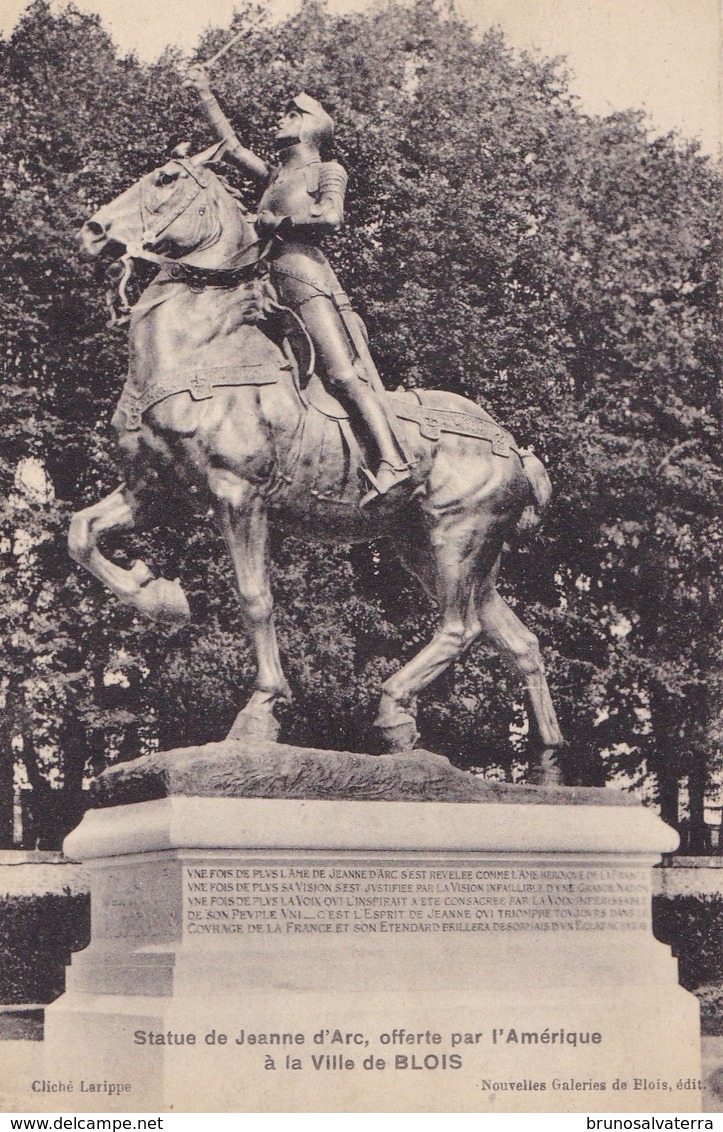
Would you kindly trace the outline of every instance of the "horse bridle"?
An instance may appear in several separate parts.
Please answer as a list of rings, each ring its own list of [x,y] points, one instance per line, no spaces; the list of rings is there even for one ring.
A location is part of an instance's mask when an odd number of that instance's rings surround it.
[[[250,259],[228,268],[206,268],[166,256],[151,250],[163,234],[193,203],[208,183],[189,162],[176,158],[174,162],[182,167],[195,183],[195,189],[158,230],[153,231],[144,223],[149,211],[145,204],[144,191],[146,179],[141,182],[140,207],[143,235],[141,244],[125,242],[125,252],[107,269],[106,278],[114,285],[106,294],[106,302],[110,311],[109,327],[113,328],[124,325],[129,321],[133,307],[128,300],[127,287],[132,277],[136,261],[140,260],[160,267],[167,277],[164,281],[185,283],[193,289],[199,291],[209,287],[232,289],[253,277],[269,253],[273,240],[256,239],[246,249],[262,249]],[[195,248],[191,255],[211,245],[214,240]]]

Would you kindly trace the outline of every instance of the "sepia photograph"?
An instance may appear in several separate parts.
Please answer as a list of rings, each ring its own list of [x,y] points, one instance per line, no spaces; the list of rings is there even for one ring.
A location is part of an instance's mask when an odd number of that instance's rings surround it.
[[[3,398],[0,402],[0,1114],[146,1114],[123,1127],[164,1129],[163,1114],[634,1114],[637,1128],[664,1127],[652,1114],[684,1114],[683,1127],[714,1127],[695,1115],[723,1112],[723,673],[721,669],[721,8],[708,0],[0,0],[0,295]]]

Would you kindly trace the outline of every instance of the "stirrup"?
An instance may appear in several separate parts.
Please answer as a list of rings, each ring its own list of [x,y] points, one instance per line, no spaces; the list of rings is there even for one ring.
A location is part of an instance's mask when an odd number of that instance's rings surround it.
[[[360,499],[359,506],[362,509],[408,480],[411,475],[408,465],[395,466],[387,461],[381,461],[376,474],[372,474],[367,468],[362,469],[372,485],[371,489]]]

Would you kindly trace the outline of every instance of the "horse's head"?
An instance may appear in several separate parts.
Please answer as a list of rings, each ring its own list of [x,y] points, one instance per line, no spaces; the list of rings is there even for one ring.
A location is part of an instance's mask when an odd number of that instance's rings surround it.
[[[94,257],[109,248],[141,257],[146,253],[167,255],[179,259],[195,253],[208,253],[202,257],[205,266],[219,266],[231,263],[236,255],[256,240],[255,230],[237,200],[208,166],[220,151],[217,145],[192,157],[173,156],[167,163],[146,175],[114,200],[100,208],[84,225],[79,234],[83,250]]]

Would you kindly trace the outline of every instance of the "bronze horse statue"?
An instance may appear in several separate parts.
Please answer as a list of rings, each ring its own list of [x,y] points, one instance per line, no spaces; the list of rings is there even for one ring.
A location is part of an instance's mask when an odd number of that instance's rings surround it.
[[[479,406],[450,392],[412,390],[389,395],[413,467],[407,490],[380,502],[370,513],[357,505],[366,487],[358,471],[365,460],[344,412],[314,375],[304,384],[312,367],[299,323],[275,303],[252,218],[210,167],[215,149],[191,158],[173,158],[96,212],[79,233],[83,247],[91,256],[117,248],[127,266],[137,259],[155,262],[161,269],[130,312],[128,380],[113,420],[124,463],[125,481],[107,497],[72,516],[69,535],[70,554],[124,602],[158,621],[180,624],[190,619],[189,605],[179,583],[155,577],[143,561],[126,570],[103,555],[97,544],[103,533],[140,527],[160,469],[172,475],[214,512],[232,559],[244,622],[252,640],[258,667],[254,689],[229,734],[277,738],[279,728],[274,709],[289,692],[277,648],[269,573],[269,523],[314,540],[365,541],[386,534],[394,543],[401,561],[439,605],[439,624],[430,641],[383,684],[375,725],[384,751],[410,750],[417,743],[416,696],[483,634],[524,684],[536,757],[536,781],[561,781],[553,752],[563,745],[536,639],[495,589],[503,545],[522,525],[535,525],[550,496],[549,479],[539,459],[518,449],[513,439]]]

